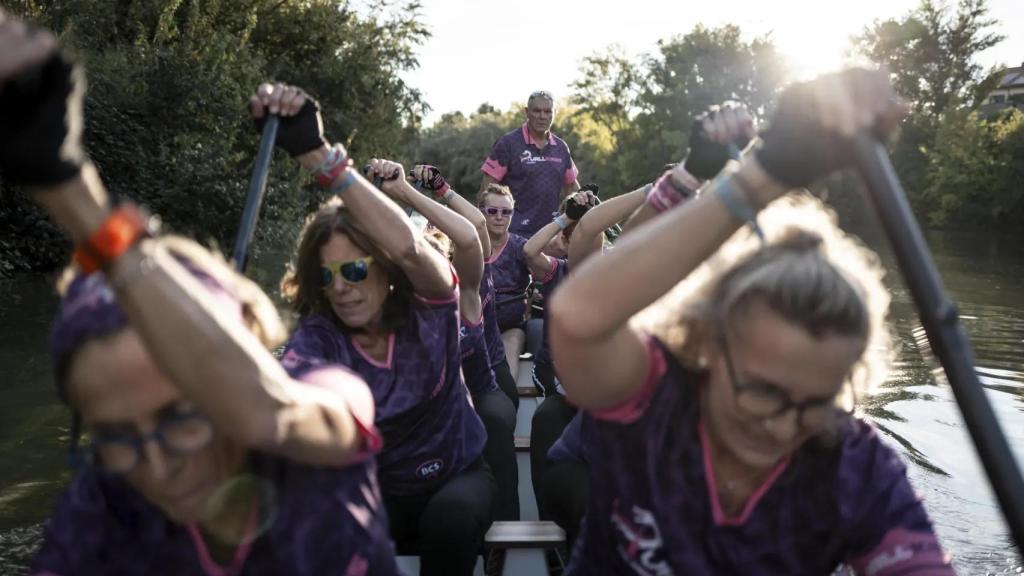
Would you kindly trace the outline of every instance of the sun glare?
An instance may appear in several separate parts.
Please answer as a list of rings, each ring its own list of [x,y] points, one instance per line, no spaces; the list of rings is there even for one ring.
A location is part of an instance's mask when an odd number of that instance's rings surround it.
[[[798,32],[784,35],[777,33],[773,35],[779,50],[785,56],[794,80],[806,80],[825,73],[841,69],[845,62],[844,55],[848,45],[848,38],[846,32],[841,32],[830,26],[823,26],[818,22],[804,27]]]

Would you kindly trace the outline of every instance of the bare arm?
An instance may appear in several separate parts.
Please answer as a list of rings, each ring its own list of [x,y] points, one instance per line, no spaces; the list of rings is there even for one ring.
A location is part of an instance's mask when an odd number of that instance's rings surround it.
[[[452,264],[460,280],[460,298],[463,314],[467,319],[474,320],[478,319],[482,311],[480,305],[479,288],[483,274],[483,254],[476,229],[470,222],[458,214],[440,205],[423,195],[403,179],[393,187],[401,195],[395,197],[421,214],[431,223],[447,235],[453,244],[453,257]]]
[[[574,179],[573,182],[567,185],[562,188],[560,197],[560,201],[563,201],[574,193],[580,191],[581,187],[578,181],[578,179]]]
[[[292,381],[258,339],[235,318],[231,318],[187,270],[151,240],[132,247],[105,271],[133,328],[139,333],[155,363],[198,408],[221,428],[246,445],[286,456],[290,459],[316,465],[340,465],[350,461],[362,448],[361,436],[346,400],[336,393]],[[78,177],[52,188],[37,191],[34,197],[77,244],[83,242],[107,217],[106,192],[95,170],[88,164]],[[365,388],[365,383],[353,376],[353,382]]]
[[[741,226],[720,200],[709,194],[679,206],[620,240],[615,249],[598,258],[590,258],[572,273],[552,299],[548,319],[553,354],[569,398],[580,407],[595,409],[613,406],[634,395],[643,382],[649,364],[641,337],[629,325],[630,318],[665,293],[688,275]],[[753,162],[742,168],[746,182],[759,183],[761,198],[772,198],[784,192]]]
[[[369,236],[389,255],[409,279],[416,293],[427,298],[444,299],[450,297],[454,288],[454,282],[448,260],[427,243],[413,226],[411,221],[398,205],[359,174],[355,174],[355,181],[341,195],[346,206],[357,217]],[[401,177],[395,179],[385,179],[381,186],[392,191],[407,184],[401,176],[405,171],[401,165],[383,160],[375,159],[370,162],[372,172],[383,177],[391,177],[396,171]],[[324,147],[296,158],[307,169],[315,169],[326,157],[329,148]],[[343,174],[338,176],[338,180],[348,177]]]
[[[561,232],[562,228],[555,222],[549,222],[532,236],[526,243],[523,248],[523,255],[532,276],[536,279],[541,279],[545,277],[551,269],[552,263],[552,258],[541,252],[555,236]]]
[[[448,197],[448,207],[471,223],[477,232],[484,257],[489,258],[491,254],[491,248],[490,237],[488,233],[486,220],[479,208],[475,206],[459,194],[453,191]]]
[[[573,232],[571,242],[569,246],[569,258],[570,266],[573,270],[588,257],[601,247],[601,237],[604,231],[625,219],[641,205],[646,197],[647,185],[631,192],[614,197],[590,209],[578,222]]]

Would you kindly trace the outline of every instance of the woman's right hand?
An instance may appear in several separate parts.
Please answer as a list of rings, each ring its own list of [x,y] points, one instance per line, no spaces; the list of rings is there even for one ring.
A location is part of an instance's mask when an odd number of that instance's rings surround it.
[[[280,121],[275,144],[295,158],[326,146],[320,107],[316,100],[297,87],[279,83],[275,84],[265,83],[259,86],[256,92],[250,99],[249,106],[257,131],[261,132],[266,119],[271,113],[280,116]]]
[[[79,68],[60,52],[56,39],[50,32],[38,29],[0,12],[0,171],[9,182],[39,187],[52,187],[66,182],[76,177],[87,159],[80,143],[83,120],[84,78]]]
[[[403,177],[405,173],[404,168],[400,163],[384,159],[375,158],[370,160],[366,167],[368,171],[367,176],[371,178],[376,177],[381,178],[380,190],[390,197],[401,202],[405,202],[404,197],[404,193],[408,186]]]
[[[757,161],[772,178],[791,188],[803,187],[837,169],[851,165],[854,160],[853,145],[857,136],[870,131],[880,138],[889,135],[909,109],[896,96],[885,72],[862,69],[851,69],[822,76],[810,82],[794,84],[783,92],[768,130],[762,134],[763,145],[756,153]]]

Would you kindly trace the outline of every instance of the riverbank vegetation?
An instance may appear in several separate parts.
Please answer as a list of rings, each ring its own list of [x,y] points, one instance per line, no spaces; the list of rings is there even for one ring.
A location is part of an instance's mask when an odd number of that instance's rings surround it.
[[[421,8],[415,1],[396,6],[384,0],[358,12],[345,0],[80,0],[64,3],[47,0],[0,0],[1,7],[58,31],[89,68],[86,144],[113,193],[132,197],[161,215],[168,228],[229,249],[237,226],[257,139],[244,113],[247,95],[266,77],[302,85],[324,102],[327,133],[345,142],[357,159],[381,154],[411,162],[438,164],[458,191],[471,196],[479,185],[479,167],[495,138],[522,122],[518,105],[502,111],[484,102],[474,114],[446,113],[429,128],[421,124],[428,105],[416,88],[403,83],[400,73],[417,66],[415,50],[430,34],[415,18]],[[917,215],[926,226],[1005,229],[1024,219],[1024,114],[1013,109],[986,117],[978,111],[999,75],[978,65],[977,54],[999,42],[983,0],[964,0],[949,9],[932,0],[900,18],[875,23],[851,40],[851,55],[889,66],[898,89],[913,103],[913,112],[891,146],[892,157]],[[659,41],[651,53],[634,59],[614,46],[583,61],[569,97],[561,101],[555,131],[569,142],[584,182],[597,182],[605,196],[628,191],[651,180],[666,162],[684,156],[692,116],[725,99],[740,100],[764,118],[790,76],[770,37],[748,37],[736,25],[710,29],[699,24],[686,33]],[[65,261],[69,246],[23,194],[0,183],[0,275],[52,269]],[[257,243],[290,239],[303,215],[322,198],[280,157],[272,174]],[[817,190],[842,206],[855,184],[848,178],[834,178]]]

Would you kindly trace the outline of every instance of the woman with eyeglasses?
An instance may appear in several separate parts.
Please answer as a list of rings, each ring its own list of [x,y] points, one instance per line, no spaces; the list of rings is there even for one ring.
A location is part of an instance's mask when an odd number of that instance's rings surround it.
[[[79,574],[170,575],[191,574],[398,574],[371,456],[381,443],[373,425],[373,401],[364,381],[348,370],[326,364],[296,380],[289,377],[266,348],[283,336],[283,329],[270,301],[258,288],[201,247],[184,239],[152,239],[147,217],[129,202],[110,209],[102,182],[81,147],[82,73],[58,52],[53,35],[23,25],[0,13],[0,136],[0,173],[5,181],[25,185],[75,243],[74,266],[55,321],[51,343],[58,393],[73,411],[71,458],[80,465],[44,530],[44,541],[29,570],[38,575]]]
[[[927,515],[909,483],[902,461],[869,424],[849,414],[856,391],[876,380],[888,348],[884,320],[888,299],[875,257],[835,226],[835,217],[810,197],[780,197],[852,162],[852,139],[863,131],[890,132],[904,112],[883,73],[850,70],[786,89],[760,148],[741,167],[729,166],[697,197],[668,210],[619,240],[615,249],[578,267],[553,297],[549,311],[552,352],[568,397],[585,411],[580,431],[589,467],[590,495],[586,516],[566,574],[831,574],[843,563],[857,573],[880,576],[953,574]],[[653,312],[662,324],[642,329],[631,317],[671,292]],[[727,115],[721,122],[725,142],[741,127]],[[674,169],[656,185],[684,188]],[[760,225],[765,241],[739,227]]]
[[[485,260],[493,281],[497,324],[508,368],[508,375],[514,388],[518,373],[519,357],[524,348],[526,339],[525,326],[528,308],[527,301],[531,278],[528,266],[523,256],[523,249],[528,239],[508,231],[516,203],[508,186],[490,183],[479,193],[477,203],[480,210],[485,216],[491,249]],[[493,353],[496,346],[490,346],[494,339],[489,337],[488,343]],[[504,377],[500,371],[496,370],[500,378]]]
[[[446,257],[432,247],[399,206],[355,171],[341,145],[326,146],[316,102],[294,87],[265,84],[253,99],[253,116],[261,118],[265,109],[294,111],[297,121],[295,130],[278,135],[278,144],[290,146],[291,139],[318,144],[310,152],[294,156],[336,195],[309,218],[301,234],[292,267],[282,281],[282,291],[301,319],[289,341],[281,361],[291,374],[300,375],[323,364],[342,364],[358,374],[368,383],[376,404],[376,425],[383,435],[384,447],[377,457],[378,474],[392,534],[400,552],[420,555],[422,575],[470,576],[489,525],[497,490],[495,480],[482,455],[487,435],[472,405],[460,371],[459,322],[459,279]],[[381,186],[391,192],[405,185],[402,166],[377,159],[370,161],[370,174],[383,179]]]

